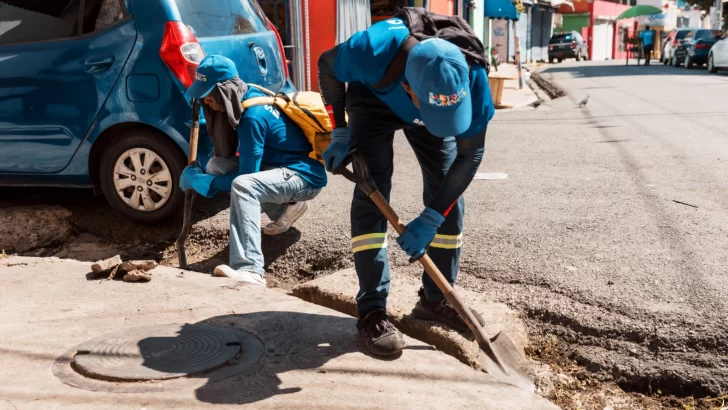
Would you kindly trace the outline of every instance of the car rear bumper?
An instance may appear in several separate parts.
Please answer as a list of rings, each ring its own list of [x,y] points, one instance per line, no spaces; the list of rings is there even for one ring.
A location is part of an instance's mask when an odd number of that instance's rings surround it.
[[[570,58],[575,58],[576,56],[576,50],[559,50],[557,51],[549,51],[548,54],[549,58],[557,59]]]
[[[709,49],[704,49],[706,50],[697,50],[689,55],[692,62],[697,63],[707,63],[709,53]]]

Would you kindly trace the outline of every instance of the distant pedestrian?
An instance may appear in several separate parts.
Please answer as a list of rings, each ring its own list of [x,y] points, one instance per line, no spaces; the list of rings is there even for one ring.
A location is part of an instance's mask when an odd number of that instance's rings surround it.
[[[645,64],[646,66],[650,65],[651,54],[654,47],[655,31],[651,30],[649,26],[646,26],[644,31],[640,32],[640,37],[645,58]]]

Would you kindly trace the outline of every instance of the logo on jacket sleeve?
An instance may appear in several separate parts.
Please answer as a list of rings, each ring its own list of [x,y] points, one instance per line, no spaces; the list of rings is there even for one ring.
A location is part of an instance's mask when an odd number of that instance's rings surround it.
[[[441,107],[444,106],[450,106],[457,105],[463,98],[467,96],[467,92],[465,89],[461,89],[457,94],[447,95],[441,94],[429,93],[429,104]]]

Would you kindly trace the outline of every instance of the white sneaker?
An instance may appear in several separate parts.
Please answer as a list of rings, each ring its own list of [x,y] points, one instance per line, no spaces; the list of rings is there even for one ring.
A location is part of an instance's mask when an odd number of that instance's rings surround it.
[[[285,232],[302,216],[306,213],[309,208],[308,202],[296,202],[295,204],[289,205],[284,213],[276,220],[271,222],[266,226],[264,227],[263,232],[267,235],[278,235]]]
[[[231,268],[227,265],[220,265],[214,268],[213,274],[214,276],[231,278],[239,281],[253,284],[262,286],[266,286],[266,281],[263,275],[253,272],[242,270],[235,270]]]

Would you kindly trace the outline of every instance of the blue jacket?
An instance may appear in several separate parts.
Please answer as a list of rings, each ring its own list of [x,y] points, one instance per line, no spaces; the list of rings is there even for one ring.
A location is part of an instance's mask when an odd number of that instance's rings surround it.
[[[298,126],[275,106],[267,105],[249,107],[243,113],[237,128],[239,160],[239,170],[237,174],[217,176],[213,179],[212,188],[230,193],[232,182],[236,176],[259,172],[262,168],[278,168],[285,167],[295,172],[314,188],[324,188],[327,183],[327,176],[324,166],[319,162],[308,157],[311,147],[307,139]],[[251,86],[242,99],[266,95]]]
[[[399,118],[408,123],[422,125],[424,120],[402,86],[403,77],[384,90],[371,88],[380,81],[404,39],[411,33],[401,19],[393,18],[374,24],[367,30],[358,32],[339,46],[333,69],[335,77],[341,82],[357,82],[370,90],[380,99],[386,103]],[[495,111],[491,96],[486,72],[484,67],[478,65],[472,67],[470,84],[473,109],[473,116],[470,128],[459,137],[467,138],[478,133],[486,128]]]

